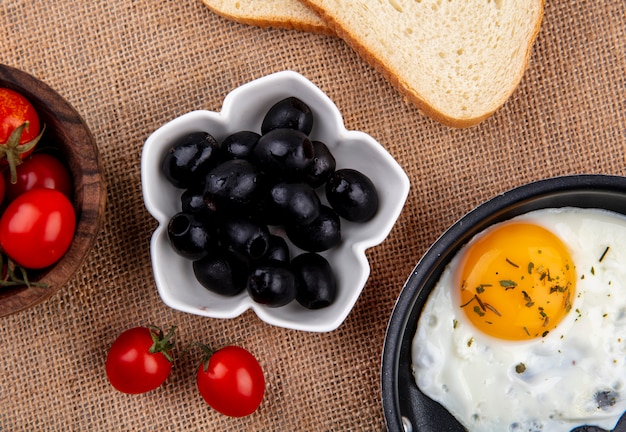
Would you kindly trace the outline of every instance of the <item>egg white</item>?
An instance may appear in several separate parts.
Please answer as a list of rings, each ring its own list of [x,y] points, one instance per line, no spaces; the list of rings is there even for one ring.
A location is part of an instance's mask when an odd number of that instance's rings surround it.
[[[626,217],[616,213],[594,209],[563,208],[536,210],[513,219],[535,223],[552,231],[567,245],[576,269],[576,294],[571,311],[558,326],[545,337],[527,341],[506,341],[490,337],[475,328],[458,305],[457,288],[453,286],[454,270],[466,247],[459,251],[446,268],[429,297],[420,316],[412,347],[413,372],[417,385],[424,394],[443,405],[464,427],[473,432],[533,431],[565,432],[582,425],[593,425],[612,430],[626,408]]]

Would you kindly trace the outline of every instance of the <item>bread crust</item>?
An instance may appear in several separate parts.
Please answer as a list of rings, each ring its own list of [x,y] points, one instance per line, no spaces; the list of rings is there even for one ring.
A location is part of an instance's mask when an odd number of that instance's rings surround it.
[[[282,9],[282,14],[275,13],[271,14],[267,14],[261,13],[257,14],[249,12],[245,9],[241,11],[235,11],[231,8],[226,8],[222,7],[222,2],[215,0],[201,0],[203,4],[215,13],[227,19],[243,24],[266,28],[268,27],[290,29],[328,35],[335,35],[334,31],[313,11],[304,9],[303,4],[298,0],[284,0],[288,4],[293,4],[293,8]]]
[[[461,117],[452,116],[436,108],[418,92],[413,90],[413,86],[404,80],[402,74],[394,70],[394,66],[387,63],[372,52],[359,35],[351,32],[349,26],[342,24],[332,12],[321,6],[319,0],[300,0],[305,4],[319,14],[326,24],[341,38],[362,58],[384,76],[409,102],[414,104],[422,113],[440,123],[457,128],[465,128],[477,125],[492,115],[508,100],[519,84],[528,66],[534,43],[540,30],[544,12],[545,0],[528,0],[535,1],[538,8],[538,16],[530,33],[527,46],[523,47],[523,54],[522,65],[517,72],[516,76],[510,79],[511,84],[508,90],[497,100],[492,101],[492,108],[473,116]]]

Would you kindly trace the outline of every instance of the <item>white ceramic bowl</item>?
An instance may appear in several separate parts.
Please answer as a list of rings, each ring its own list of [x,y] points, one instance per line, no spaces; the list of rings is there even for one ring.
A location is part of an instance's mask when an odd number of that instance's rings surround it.
[[[318,332],[332,331],[342,324],[357,300],[369,276],[370,268],[365,253],[366,249],[381,243],[388,235],[403,208],[410,186],[408,178],[403,170],[376,140],[362,132],[346,130],[339,110],[323,92],[300,74],[290,71],[282,71],[250,82],[239,87],[225,97],[221,112],[193,111],[177,118],[159,128],[146,141],[142,153],[141,170],[143,195],[146,208],[159,224],[152,236],[150,248],[154,275],[158,291],[162,299],[168,306],[181,311],[216,318],[233,318],[252,308],[258,317],[269,324],[299,330]],[[338,288],[337,298],[331,306],[316,310],[305,309],[295,301],[283,307],[274,308],[255,303],[245,292],[233,297],[220,296],[205,289],[195,280],[191,262],[175,253],[168,241],[167,226],[170,218],[180,210],[180,198],[182,191],[172,186],[161,173],[161,162],[172,142],[185,133],[196,131],[206,131],[220,141],[230,134],[240,130],[251,130],[259,132],[263,116],[275,102],[290,96],[298,97],[310,107],[315,117],[311,138],[325,143],[334,155],[338,168],[354,168],[366,174],[376,185],[379,196],[379,210],[371,221],[359,224],[341,220],[342,240],[337,247],[322,253],[331,264],[337,278]],[[293,256],[302,252],[288,242]]]

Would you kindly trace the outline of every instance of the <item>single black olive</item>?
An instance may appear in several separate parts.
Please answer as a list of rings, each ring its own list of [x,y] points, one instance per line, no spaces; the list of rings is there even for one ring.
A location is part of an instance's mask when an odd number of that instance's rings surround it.
[[[205,192],[205,188],[204,184],[201,183],[194,185],[184,191],[181,196],[181,208],[184,213],[196,214],[201,217],[211,218],[215,219],[217,210],[214,203],[209,195]]]
[[[340,219],[336,212],[331,208],[321,204],[319,216],[311,223],[304,225],[297,225],[289,224],[285,226],[287,236],[295,246],[306,251],[313,252],[320,252],[331,248],[337,245],[341,240],[341,226]]]
[[[294,274],[286,264],[276,261],[268,261],[259,264],[253,267],[250,272],[247,287],[248,293],[255,302],[272,307],[278,307],[286,305],[295,299],[296,293],[296,282]]]
[[[263,183],[262,174],[258,168],[246,160],[229,160],[223,162],[211,170],[206,177],[205,186],[205,190],[212,198],[216,206],[225,207],[235,207],[239,208],[251,204],[255,198]]]
[[[301,225],[310,223],[319,216],[321,203],[318,196],[311,186],[305,183],[297,183],[279,182],[271,187],[269,197],[271,203],[278,215],[279,220],[293,224]]]
[[[196,260],[206,256],[208,250],[216,244],[216,238],[212,231],[202,219],[194,215],[180,212],[173,216],[168,223],[168,239],[175,252],[189,259]]]
[[[181,188],[186,188],[202,180],[206,173],[216,161],[216,155],[219,151],[219,145],[216,139],[208,133],[204,132],[193,132],[178,139],[169,149],[165,155],[162,162],[162,171],[167,179],[176,187]]]
[[[289,263],[290,259],[290,253],[288,245],[284,238],[280,236],[271,234],[269,240],[268,250],[263,258],[265,260],[271,260]]]
[[[314,152],[314,156],[312,164],[305,171],[304,179],[308,184],[314,188],[322,187],[326,182],[334,172],[336,168],[336,160],[326,145],[320,141],[312,141]]]
[[[263,135],[262,135],[253,150],[253,158],[257,165],[267,174],[272,176],[289,180],[298,181],[304,178],[305,173],[313,161],[315,153],[313,145],[308,136],[301,132],[290,129],[275,129]]]
[[[240,217],[233,217],[223,221],[219,230],[219,236],[220,244],[225,248],[245,258],[254,260],[262,258],[268,251],[270,240],[270,234],[266,225],[257,222],[251,219]]]
[[[315,253],[304,253],[295,257],[291,262],[292,270],[296,276],[297,286],[296,300],[304,307],[310,309],[318,309],[326,307],[333,303],[336,297],[337,291],[337,283],[332,269],[328,261],[320,255]]]
[[[194,261],[192,265],[195,276],[199,283],[208,290],[221,295],[228,296],[233,296],[238,294],[244,290],[246,286],[248,277],[248,268],[244,261],[240,259],[235,255],[227,251],[222,250],[218,248],[215,248],[204,257],[198,260]]]
[[[252,131],[243,130],[234,133],[226,137],[222,142],[220,148],[222,154],[225,159],[248,159],[250,156],[254,147],[260,138],[260,134]]]
[[[353,222],[365,222],[370,220],[375,215],[378,208],[379,201],[376,189],[372,181],[365,174],[353,169],[342,169],[336,171],[328,180],[325,187],[327,199],[332,208],[342,217]]]
[[[266,114],[262,122],[261,131],[264,134],[274,129],[285,128],[298,130],[308,135],[311,131],[313,126],[314,117],[310,107],[301,100],[295,97],[288,97],[278,102],[271,107]]]
[[[245,209],[241,212],[249,216],[253,216],[256,221],[271,226],[275,226],[282,225],[283,223],[281,212],[274,206],[269,197],[269,186],[263,186],[251,204],[245,207]]]

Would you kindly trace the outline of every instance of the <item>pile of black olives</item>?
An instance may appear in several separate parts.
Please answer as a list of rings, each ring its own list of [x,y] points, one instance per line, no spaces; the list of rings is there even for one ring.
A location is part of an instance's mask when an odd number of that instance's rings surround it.
[[[318,309],[330,305],[336,297],[337,283],[330,263],[318,253],[336,246],[341,240],[341,218],[354,222],[365,222],[371,219],[378,209],[378,195],[375,187],[367,176],[353,169],[336,169],[336,161],[326,145],[309,137],[314,121],[313,113],[305,103],[293,96],[278,102],[269,109],[263,119],[260,133],[246,130],[233,133],[220,142],[207,132],[200,131],[187,134],[172,144],[162,162],[162,172],[175,187],[184,189],[181,198],[181,211],[172,217],[168,226],[168,236],[173,249],[181,255],[193,261],[193,271],[200,284],[212,292],[232,297],[246,289],[254,301],[273,307],[283,306],[295,300],[308,309]],[[269,226],[282,226],[288,240],[305,252],[291,258],[286,238],[270,233]],[[319,192],[322,187],[329,205],[322,204]]]

